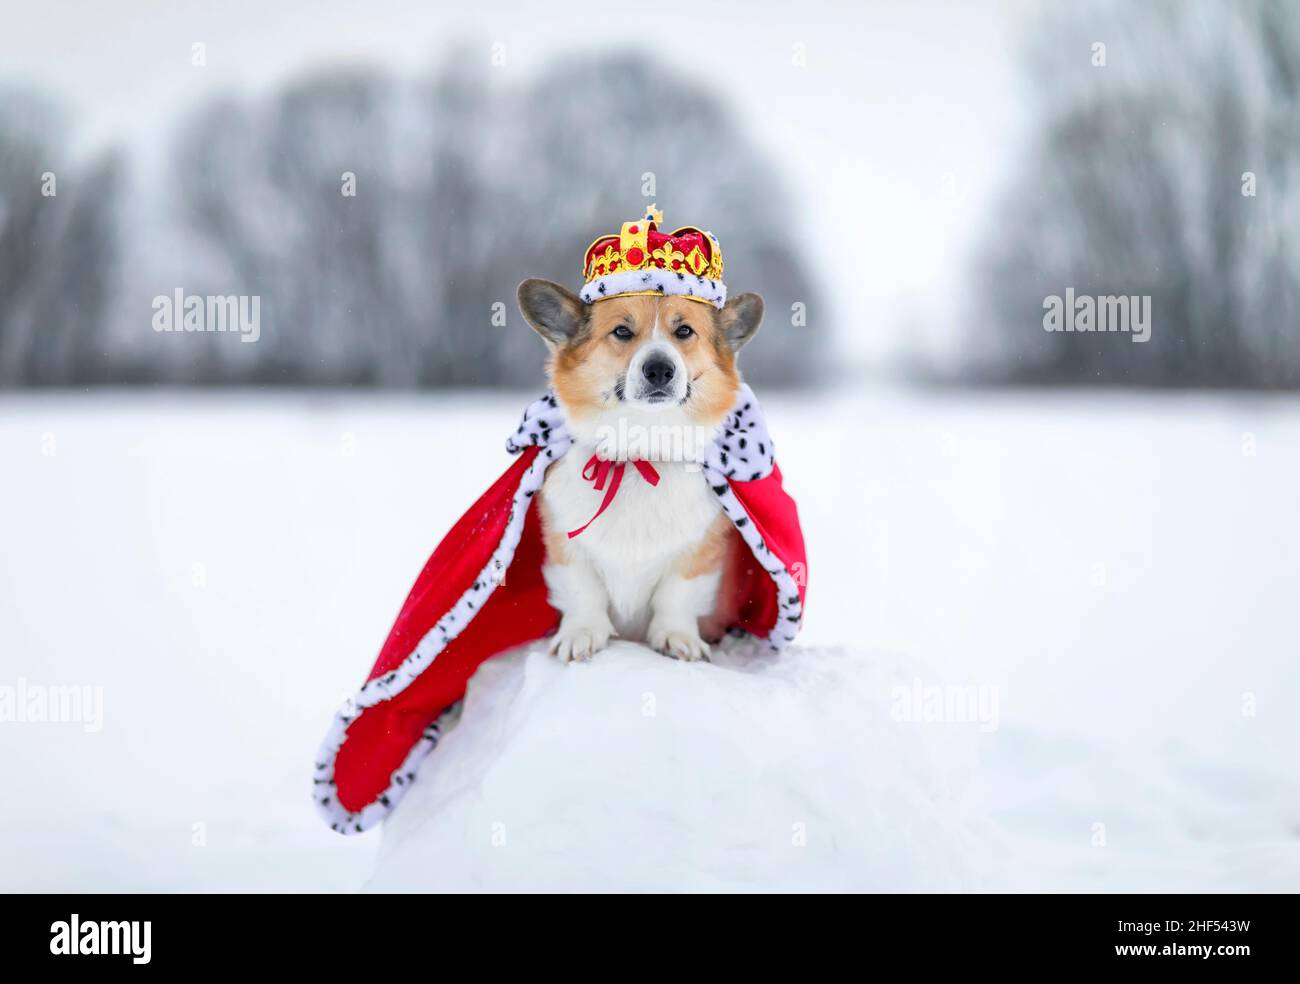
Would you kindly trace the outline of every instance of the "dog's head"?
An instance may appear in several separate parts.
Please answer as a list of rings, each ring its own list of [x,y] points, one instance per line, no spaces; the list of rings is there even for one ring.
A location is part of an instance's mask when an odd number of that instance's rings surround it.
[[[553,387],[577,433],[623,420],[677,423],[710,428],[718,426],[733,407],[740,383],[735,354],[757,332],[763,313],[762,298],[752,292],[733,297],[721,308],[683,296],[623,295],[586,303],[564,288],[547,280],[528,279],[519,286],[518,300],[522,315],[552,350],[548,370]]]

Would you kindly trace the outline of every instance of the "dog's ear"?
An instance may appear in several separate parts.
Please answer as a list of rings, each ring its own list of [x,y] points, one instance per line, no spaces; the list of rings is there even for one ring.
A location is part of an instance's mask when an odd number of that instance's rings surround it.
[[[517,289],[517,299],[520,310],[528,324],[551,346],[559,347],[572,340],[580,330],[586,319],[585,306],[581,300],[562,286],[546,280],[533,278],[522,282]]]
[[[744,293],[730,298],[720,313],[721,326],[725,337],[733,352],[738,351],[752,338],[759,328],[764,313],[764,304],[760,295],[753,293]]]

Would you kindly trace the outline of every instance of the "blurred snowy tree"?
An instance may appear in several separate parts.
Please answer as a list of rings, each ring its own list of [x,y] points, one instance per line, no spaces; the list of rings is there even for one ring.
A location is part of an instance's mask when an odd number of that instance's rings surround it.
[[[209,358],[188,365],[193,379],[396,386],[537,385],[545,352],[515,310],[514,287],[527,276],[546,276],[577,289],[583,249],[655,199],[667,212],[667,226],[707,222],[723,243],[729,285],[734,291],[758,290],[768,301],[769,325],[741,361],[751,380],[801,384],[817,377],[826,336],[818,320],[795,328],[788,315],[794,302],[820,307],[789,231],[788,217],[776,179],[710,94],[635,56],[565,64],[521,90],[496,85],[480,58],[453,51],[443,72],[424,86],[409,86],[373,73],[331,74],[306,78],[262,104],[213,104],[190,118],[179,141],[175,164],[180,212],[196,259],[183,285],[191,292],[262,296],[262,342],[242,347],[218,337],[196,339]],[[655,192],[643,195],[643,174],[655,174]],[[343,193],[344,175],[353,175],[355,196]]]
[[[432,230],[424,218],[430,208],[432,161],[421,111],[409,90],[376,73],[313,76],[288,87],[268,103],[250,108],[230,100],[205,107],[187,122],[179,139],[175,167],[179,189],[179,212],[194,241],[181,286],[191,293],[261,297],[261,337],[256,345],[231,344],[233,338],[194,337],[206,360],[194,368],[199,381],[413,385],[429,349],[430,324],[442,299],[437,268],[430,268]]]
[[[113,155],[87,161],[74,159],[68,152],[57,108],[45,100],[24,92],[10,90],[0,94],[0,385],[94,382],[111,378],[113,364],[102,334],[118,259],[117,216],[121,167]]]
[[[78,384],[104,381],[413,387],[539,384],[544,351],[515,309],[514,287],[527,276],[545,276],[577,288],[583,248],[655,200],[666,210],[668,227],[703,222],[722,239],[731,289],[760,291],[768,302],[767,328],[742,360],[753,381],[798,384],[819,377],[827,338],[818,297],[790,232],[789,214],[775,177],[710,92],[634,55],[567,63],[523,87],[505,86],[477,54],[454,49],[438,77],[417,85],[369,70],[330,71],[305,77],[260,100],[223,99],[199,108],[182,122],[162,187],[151,181],[131,189],[128,221],[120,215],[121,169],[113,156],[80,168],[62,164],[54,108],[29,97],[7,96],[0,102],[0,384]],[[153,298],[184,294],[260,297],[261,323],[257,345],[218,333],[159,334],[149,330]],[[50,170],[60,182],[57,197],[42,197],[41,175]],[[813,312],[808,324],[794,324],[789,312],[796,303]]]
[[[1030,33],[1027,59],[1035,133],[989,229],[975,276],[984,332],[972,352],[973,372],[988,378],[1037,382],[1083,382],[1136,385],[1293,387],[1300,384],[1300,20],[1285,0],[1160,0],[1141,5],[1107,2],[1048,11]],[[1122,335],[1045,332],[1043,300],[1068,288],[1090,295],[1151,295],[1152,338],[1141,345]],[[1096,43],[1105,44],[1104,64],[1096,64]]]

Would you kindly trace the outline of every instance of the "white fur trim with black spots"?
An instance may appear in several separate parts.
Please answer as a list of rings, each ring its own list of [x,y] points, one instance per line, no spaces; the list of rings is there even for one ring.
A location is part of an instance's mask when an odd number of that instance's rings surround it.
[[[727,292],[724,282],[717,280],[712,280],[689,273],[655,268],[622,271],[599,277],[584,286],[579,295],[584,302],[589,303],[615,296],[645,292],[692,297],[709,303],[721,310],[725,304]]]
[[[742,384],[734,409],[726,419],[703,463],[703,473],[723,509],[757,560],[775,584],[778,601],[778,620],[766,639],[773,650],[779,650],[794,639],[800,627],[802,615],[801,599],[795,576],[803,572],[791,572],[770,550],[729,484],[730,478],[740,482],[757,481],[773,473],[775,459],[773,443],[756,398],[748,385]]]

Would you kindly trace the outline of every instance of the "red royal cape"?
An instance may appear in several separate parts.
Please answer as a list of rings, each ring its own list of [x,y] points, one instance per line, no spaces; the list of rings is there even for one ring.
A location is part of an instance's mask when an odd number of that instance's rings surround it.
[[[438,742],[440,715],[463,697],[470,677],[484,660],[552,633],[561,616],[549,603],[541,571],[545,554],[535,497],[548,467],[572,446],[553,394],[533,402],[506,447],[519,457],[449,531],[430,557],[411,590],[364,685],[339,711],[315,761],[314,794],[318,810],[335,831],[351,834],[365,830],[389,814],[414,778],[419,763]],[[752,392],[745,386],[700,471],[747,546],[722,580],[718,609],[731,627],[765,639],[777,650],[793,639],[801,623],[807,574],[804,546],[795,503],[784,490],[764,420]]]

